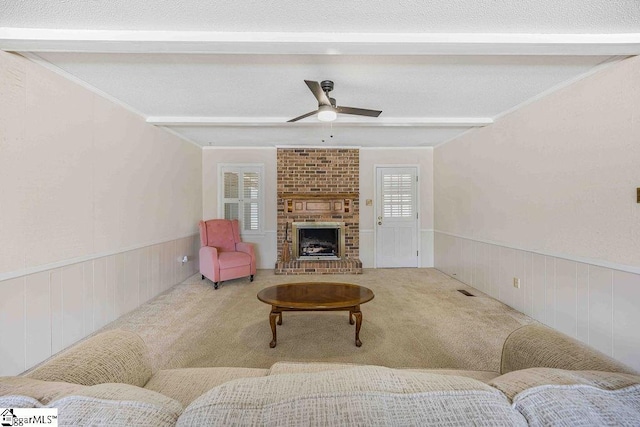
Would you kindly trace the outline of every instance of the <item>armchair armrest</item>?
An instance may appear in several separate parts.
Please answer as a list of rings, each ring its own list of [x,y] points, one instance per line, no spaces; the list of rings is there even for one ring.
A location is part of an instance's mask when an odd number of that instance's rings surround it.
[[[199,259],[200,271],[202,275],[206,277],[215,282],[219,281],[219,271],[220,269],[218,255],[218,251],[216,247],[208,246],[204,246],[200,248],[199,255]]]
[[[538,367],[572,370],[589,370],[637,374],[634,370],[598,351],[554,329],[538,324],[530,324],[522,327],[512,332],[505,341],[502,352],[500,372],[502,374],[517,370]]]
[[[200,257],[204,256],[203,255],[207,258],[213,258],[217,263],[218,255],[218,251],[216,247],[208,246],[204,246],[200,248]]]
[[[253,256],[254,252],[254,247],[252,243],[242,242],[237,242],[235,246],[237,251],[246,253]]]
[[[251,256],[251,275],[255,275],[257,267],[256,264],[256,259],[254,247],[253,243],[241,242],[236,242],[236,249],[237,251],[246,253]]]

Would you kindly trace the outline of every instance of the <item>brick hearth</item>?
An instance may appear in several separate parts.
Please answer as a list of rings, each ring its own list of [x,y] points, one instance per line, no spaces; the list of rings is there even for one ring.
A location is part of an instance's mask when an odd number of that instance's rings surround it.
[[[289,275],[308,274],[362,274],[362,262],[358,259],[346,259],[344,260],[307,260],[283,262],[279,261],[276,263],[275,274]]]
[[[359,149],[316,149],[277,149],[277,188],[278,192],[277,235],[279,257],[275,267],[275,274],[323,274],[346,273],[358,274],[362,272],[362,264],[359,258]],[[345,253],[341,260],[292,260],[286,263],[281,260],[282,244],[285,238],[285,227],[288,227],[288,240],[291,244],[291,222],[324,222],[327,221],[345,222]],[[322,212],[299,211],[294,207],[302,204],[291,201],[312,200],[316,199],[326,201],[331,199],[344,200],[341,209]]]

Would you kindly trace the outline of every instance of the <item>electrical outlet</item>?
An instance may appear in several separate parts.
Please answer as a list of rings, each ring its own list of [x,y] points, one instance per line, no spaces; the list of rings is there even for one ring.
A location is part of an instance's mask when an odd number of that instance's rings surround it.
[[[514,288],[518,288],[519,290],[520,286],[520,279],[515,277],[513,279],[513,284]]]

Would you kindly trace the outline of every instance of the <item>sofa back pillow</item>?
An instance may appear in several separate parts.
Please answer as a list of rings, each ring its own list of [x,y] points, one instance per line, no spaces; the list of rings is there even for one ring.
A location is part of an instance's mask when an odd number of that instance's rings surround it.
[[[14,395],[27,396],[36,400],[45,406],[52,400],[83,390],[86,386],[71,383],[59,382],[51,382],[22,377],[4,377],[0,378],[0,397]],[[0,406],[1,407],[7,408],[12,406]]]
[[[31,397],[22,395],[5,395],[0,397],[0,408],[39,408],[43,405],[37,400]]]
[[[523,414],[530,426],[539,426],[562,425],[577,427],[613,425],[618,426],[640,426],[640,385],[634,385],[616,390],[605,390],[587,385],[546,385],[528,389],[517,395],[513,401],[514,408]]]
[[[101,384],[85,388],[81,391],[50,402],[46,407],[53,408],[58,408],[58,425],[105,426],[123,427],[128,426],[151,426],[155,427],[174,426],[183,408],[180,403],[157,392],[125,384]]]
[[[633,385],[640,384],[640,376],[622,373],[617,373],[598,371],[576,371],[548,368],[531,368],[512,372],[505,374],[491,380],[488,384],[503,392],[509,399],[513,400],[516,395],[528,389],[545,385],[586,385],[605,390],[615,390],[627,387]]]
[[[234,380],[217,387],[204,394],[187,407],[178,420],[178,426],[269,425],[294,426],[359,425],[433,425],[464,426],[470,425],[515,426],[526,425],[524,417],[512,408],[503,394],[481,382],[468,378],[421,373],[415,373],[374,366],[365,366],[345,369],[303,374],[284,374],[255,378]]]

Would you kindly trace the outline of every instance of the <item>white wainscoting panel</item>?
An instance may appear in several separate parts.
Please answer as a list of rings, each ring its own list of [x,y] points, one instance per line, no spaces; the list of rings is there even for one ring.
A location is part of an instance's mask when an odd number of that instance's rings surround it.
[[[640,316],[638,306],[640,299],[640,275],[627,272],[615,271],[613,273],[613,357],[631,364],[633,364],[629,361],[635,361],[635,367],[638,368],[640,357],[640,342],[638,330],[638,326],[640,323]]]
[[[489,295],[545,324],[579,340],[636,369],[640,369],[640,335],[636,326],[640,324],[640,311],[637,306],[640,299],[640,274],[585,263],[578,261],[464,238],[436,231],[434,244],[435,267],[452,277]],[[513,278],[520,278],[520,289],[513,286]]]
[[[253,242],[256,256],[256,264],[258,269],[274,269],[278,258],[277,249],[277,234],[275,230],[266,230],[261,234],[249,234],[241,235],[241,240],[252,244]]]
[[[375,234],[373,229],[360,229],[359,234],[359,257],[362,262],[364,268],[375,268]],[[420,263],[420,268],[430,268],[434,266],[434,234],[433,230],[427,229],[420,229],[420,247],[419,251]]]
[[[94,299],[93,312],[93,329],[96,330],[102,327],[108,323],[108,307],[110,303],[107,287],[107,258],[101,258],[94,261],[94,289],[93,295]]]
[[[429,229],[420,229],[420,268],[432,268],[434,265],[434,234],[433,230]]]
[[[50,279],[51,311],[51,354],[55,354],[63,349],[63,303],[62,278],[62,272],[60,268],[53,271],[48,271]],[[37,340],[40,337],[36,337]]]
[[[0,349],[0,376],[18,373],[23,370],[26,358],[25,349],[26,343],[25,324],[26,326],[25,293],[25,277],[20,277],[0,282],[0,325],[7,325],[1,330]]]
[[[556,316],[555,320],[557,329],[562,332],[573,337],[577,337],[577,323],[578,319],[577,310],[577,269],[578,263],[562,259],[556,259],[556,294],[555,307]]]
[[[613,306],[612,302],[613,286],[613,271],[606,268],[593,266],[589,272],[589,343],[596,348],[608,354],[612,354],[612,328]]]
[[[199,271],[198,255],[199,237],[195,235],[132,250],[6,280],[0,282],[0,325],[3,325],[0,343],[0,376],[19,374],[90,334]],[[186,254],[188,262],[179,262]]]
[[[51,355],[51,332],[52,320],[50,278],[50,273],[46,271],[25,277],[26,283],[26,312],[31,314],[25,317],[26,327],[25,333],[26,365],[30,366],[35,364]]]
[[[63,301],[62,320],[62,341],[63,347],[67,347],[84,337],[84,310],[83,306],[84,302],[83,296],[84,292],[84,263],[79,263],[62,268],[62,277],[61,277]]]
[[[362,262],[363,268],[375,268],[375,238],[373,229],[360,229],[359,234],[359,257]]]
[[[582,263],[577,263],[577,291],[576,311],[577,315],[576,338],[584,342],[589,342],[589,265]]]

